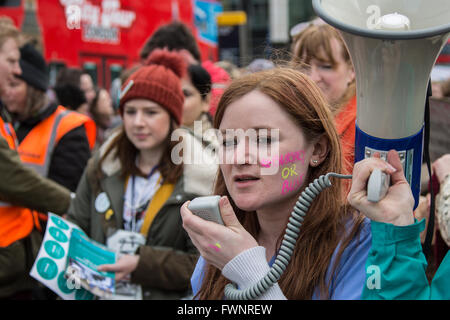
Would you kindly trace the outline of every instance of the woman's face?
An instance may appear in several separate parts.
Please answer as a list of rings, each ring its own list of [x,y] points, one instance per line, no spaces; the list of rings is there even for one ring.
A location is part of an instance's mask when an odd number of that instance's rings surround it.
[[[90,75],[86,74],[82,74],[80,78],[80,88],[84,93],[88,104],[90,104],[95,97],[95,93],[94,84],[92,79]]]
[[[318,56],[324,58],[324,62],[315,58],[310,59],[309,63],[309,67],[306,71],[306,73],[319,87],[325,96],[328,102],[333,105],[344,95],[349,85],[355,78],[353,67],[346,62],[343,57],[343,48],[338,40],[332,37],[331,42],[332,55],[337,65],[333,67],[331,61],[327,62],[325,58],[327,56],[322,48],[318,51]],[[306,61],[308,57],[301,57]]]
[[[170,128],[170,115],[165,109],[155,102],[143,99],[134,99],[125,103],[123,117],[124,128],[128,138],[139,151],[149,151],[160,148],[168,136]]]
[[[98,94],[98,98],[95,112],[98,122],[98,124],[101,128],[106,129],[110,127],[111,125],[114,114],[114,110],[112,104],[112,100],[108,92],[107,91],[102,89]]]
[[[3,102],[4,102],[8,111],[19,119],[25,116],[26,100],[27,96],[27,86],[26,82],[21,79],[15,77],[8,80],[6,85],[4,94],[3,98]]]
[[[208,111],[209,107],[207,99],[203,100],[200,93],[192,83],[188,76],[187,76],[182,79],[182,90],[185,98],[183,108],[183,125],[188,126],[193,126],[194,121],[198,120],[201,114]]]
[[[309,163],[314,147],[314,143],[307,142],[301,129],[292,121],[291,117],[272,99],[259,91],[252,91],[229,105],[225,112],[219,128],[223,138],[220,168],[228,191],[237,206],[244,211],[254,211],[278,206],[297,197],[308,171]],[[256,132],[254,138],[226,136],[226,130],[232,130],[243,129],[245,133]],[[273,166],[277,169],[271,174],[264,174],[264,170]],[[261,156],[261,148],[268,148],[267,156]]]

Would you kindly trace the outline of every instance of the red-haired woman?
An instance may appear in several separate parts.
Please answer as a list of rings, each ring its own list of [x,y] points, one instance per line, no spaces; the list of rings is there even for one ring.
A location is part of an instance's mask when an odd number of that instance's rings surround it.
[[[224,93],[219,103],[214,125],[225,137],[221,146],[223,155],[234,162],[221,164],[215,194],[226,196],[221,199],[221,213],[227,228],[195,217],[184,205],[181,212],[184,226],[202,255],[194,272],[191,282],[195,295],[201,299],[221,299],[224,295],[224,286],[232,280],[242,289],[264,276],[275,258],[291,212],[300,194],[314,179],[329,172],[342,172],[341,149],[333,118],[319,89],[308,77],[296,70],[280,68],[248,75],[235,80]],[[370,224],[362,215],[346,205],[344,189],[340,180],[334,179],[332,187],[321,192],[313,202],[302,225],[291,261],[277,285],[275,294],[271,291],[260,298],[317,299],[357,299],[361,297],[366,274],[365,263],[371,244]],[[277,148],[280,159],[276,173],[271,175],[261,173],[268,163],[266,159],[260,159],[256,150],[270,146]],[[253,142],[256,148],[246,147],[244,139],[227,139],[225,131],[257,129],[256,142],[248,141],[250,147]]]

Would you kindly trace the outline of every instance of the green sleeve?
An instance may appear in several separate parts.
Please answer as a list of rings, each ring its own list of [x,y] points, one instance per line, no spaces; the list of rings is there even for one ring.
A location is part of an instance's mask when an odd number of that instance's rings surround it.
[[[93,196],[87,176],[88,166],[84,172],[81,178],[76,191],[76,197],[72,200],[69,208],[67,214],[66,218],[70,221],[78,225],[82,229],[92,238],[91,229],[91,211],[90,204],[92,195]],[[90,165],[90,161],[88,165]]]
[[[450,300],[450,250],[446,255],[444,259],[441,263],[432,281],[431,288],[431,299],[436,300]]]
[[[362,299],[428,299],[430,295],[430,289],[425,272],[427,265],[426,260],[423,254],[420,239],[420,233],[424,228],[425,220],[421,221],[409,226],[400,227],[389,224],[371,221],[372,237],[372,246],[366,264],[366,284],[364,287]]]
[[[372,247],[366,262],[366,283],[364,287],[362,298],[375,300],[386,299],[392,300],[399,299],[425,300],[432,299],[449,299],[450,276],[450,255],[447,255],[437,272],[430,287],[425,272],[427,263],[422,251],[420,239],[420,232],[424,230],[425,220],[403,227],[371,221],[372,237]]]
[[[67,189],[48,179],[42,177],[36,172],[22,163],[16,150],[10,149],[5,139],[0,136],[0,200],[5,201],[10,203],[44,212],[52,212],[60,215],[66,213],[70,203],[70,191]]]

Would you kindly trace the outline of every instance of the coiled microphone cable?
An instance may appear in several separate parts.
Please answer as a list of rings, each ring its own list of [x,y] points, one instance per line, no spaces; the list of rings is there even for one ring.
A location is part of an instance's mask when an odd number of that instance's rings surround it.
[[[313,201],[317,196],[321,192],[332,185],[329,177],[334,177],[342,179],[351,179],[352,175],[344,175],[331,172],[321,176],[309,184],[299,197],[293,209],[277,256],[272,266],[266,276],[250,287],[244,290],[238,290],[234,284],[229,284],[225,287],[224,292],[227,299],[232,300],[251,300],[256,299],[263,294],[274,284],[278,281],[289,263],[292,255],[300,232],[300,228],[309,209]]]

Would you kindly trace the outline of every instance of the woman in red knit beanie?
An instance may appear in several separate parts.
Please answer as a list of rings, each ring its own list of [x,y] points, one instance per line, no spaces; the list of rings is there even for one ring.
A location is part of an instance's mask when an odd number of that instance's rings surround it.
[[[148,299],[179,299],[189,294],[189,280],[198,257],[196,250],[183,228],[179,213],[181,205],[186,201],[198,196],[208,194],[209,190],[189,187],[195,184],[195,174],[187,177],[182,164],[177,165],[171,161],[171,153],[176,143],[171,141],[172,132],[181,124],[184,98],[181,87],[181,78],[187,70],[183,60],[177,53],[164,50],[155,50],[147,60],[147,64],[133,73],[123,85],[120,100],[120,110],[123,120],[123,126],[105,142],[89,164],[77,190],[77,195],[69,211],[68,218],[76,222],[91,238],[106,245],[120,254],[116,264],[99,266],[99,271],[116,273],[116,294],[119,298]]]

